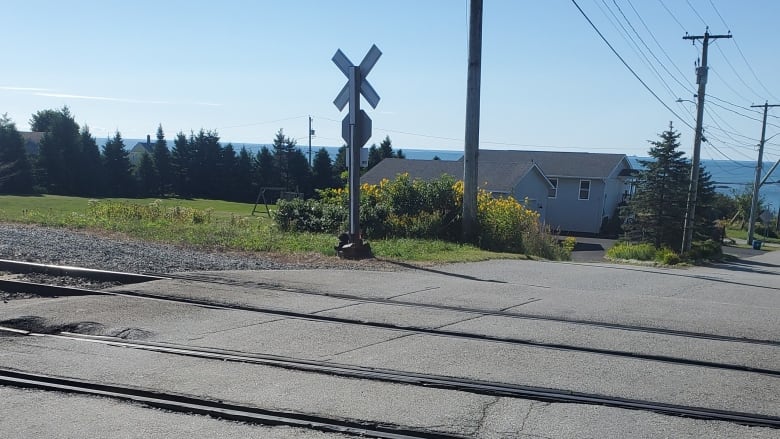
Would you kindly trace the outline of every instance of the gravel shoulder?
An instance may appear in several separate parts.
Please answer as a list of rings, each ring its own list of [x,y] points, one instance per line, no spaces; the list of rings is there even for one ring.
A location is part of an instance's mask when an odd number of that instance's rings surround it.
[[[168,273],[193,271],[252,270],[321,269],[344,269],[394,271],[402,269],[399,265],[374,259],[355,261],[312,253],[291,255],[263,253],[205,251],[182,246],[141,241],[117,234],[108,235],[103,233],[17,224],[0,223],[0,258],[50,264],[67,265],[116,271]]]

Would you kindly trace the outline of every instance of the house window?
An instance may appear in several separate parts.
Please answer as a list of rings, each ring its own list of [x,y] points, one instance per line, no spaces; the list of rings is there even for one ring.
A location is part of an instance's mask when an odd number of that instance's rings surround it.
[[[580,180],[579,196],[579,200],[589,200],[589,197],[591,180]]]
[[[558,179],[556,178],[549,178],[550,183],[552,184],[552,188],[548,188],[548,198],[553,198],[553,199],[557,197],[557,193]]]

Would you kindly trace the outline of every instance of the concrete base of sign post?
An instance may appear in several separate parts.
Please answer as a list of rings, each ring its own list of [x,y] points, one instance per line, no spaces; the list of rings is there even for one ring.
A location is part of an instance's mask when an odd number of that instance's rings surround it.
[[[351,236],[347,233],[344,233],[339,236],[339,244],[334,247],[339,257],[345,259],[364,259],[373,257],[371,250],[370,245],[362,240],[359,236]]]

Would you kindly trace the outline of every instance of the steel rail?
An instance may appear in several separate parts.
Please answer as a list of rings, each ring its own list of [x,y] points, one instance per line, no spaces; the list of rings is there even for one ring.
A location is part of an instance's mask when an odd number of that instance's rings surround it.
[[[689,366],[694,366],[761,374],[780,377],[780,370],[752,367],[738,364],[722,363],[684,358],[600,348],[541,342],[511,337],[504,337],[458,331],[419,327],[338,317],[324,316],[280,309],[231,304],[226,304],[221,302],[164,295],[126,291],[120,292],[84,290],[71,287],[62,287],[18,281],[0,280],[0,290],[15,292],[30,292],[40,287],[44,293],[56,296],[67,295],[84,295],[93,294],[166,301],[213,308],[270,314],[294,319],[377,328],[426,335],[500,343],[546,349],[551,349],[642,360]],[[64,294],[57,294],[58,289],[62,289]]]
[[[776,346],[780,347],[780,341],[776,340],[758,339],[747,338],[680,330],[605,322],[521,313],[437,304],[429,304],[392,299],[376,298],[340,293],[317,292],[263,283],[226,280],[216,280],[203,275],[173,274],[167,275],[172,279],[177,279],[210,283],[240,286],[254,286],[274,291],[328,297],[367,303],[372,303],[460,312],[479,315],[503,317],[526,320],[546,321],[553,322],[636,332],[643,332],[691,338],[706,339],[710,340]]]
[[[699,419],[732,422],[747,425],[780,428],[780,417],[760,414],[741,412],[617,397],[565,390],[428,374],[342,364],[311,360],[305,360],[289,357],[268,355],[156,342],[130,341],[114,337],[84,335],[69,333],[54,335],[28,333],[24,335],[54,337],[68,340],[89,342],[148,351],[216,360],[255,364],[330,375],[460,391],[484,395],[539,400],[548,402],[602,405],[618,408],[645,411]]]
[[[340,293],[317,292],[265,283],[236,281],[224,279],[218,280],[202,275],[147,273],[139,274],[106,271],[5,260],[0,260],[0,271],[53,273],[60,272],[64,275],[88,277],[94,275],[94,280],[113,280],[109,278],[102,278],[102,273],[122,275],[128,275],[130,279],[139,279],[134,283],[147,281],[176,279],[208,283],[241,286],[252,286],[276,291],[335,298],[360,302],[460,312],[477,315],[502,317],[526,320],[544,321],[634,332],[643,332],[655,334],[729,342],[765,345],[780,347],[780,340],[757,339],[661,328],[568,318],[465,307],[436,304],[430,304],[391,299],[366,297]]]
[[[105,397],[138,403],[148,406],[178,412],[196,414],[260,425],[280,425],[366,437],[389,439],[445,439],[462,438],[462,436],[393,425],[342,419],[265,409],[193,396],[153,391],[134,387],[102,384],[83,380],[69,379],[46,375],[28,373],[7,369],[0,369],[0,385]]]

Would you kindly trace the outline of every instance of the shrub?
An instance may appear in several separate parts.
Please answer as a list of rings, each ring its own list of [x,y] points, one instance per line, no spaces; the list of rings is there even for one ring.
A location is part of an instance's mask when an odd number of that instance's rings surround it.
[[[362,184],[361,188],[360,209],[361,237],[370,239],[393,238],[443,239],[457,241],[460,236],[463,184],[447,175],[430,181],[412,180],[408,174],[401,174],[394,181],[384,180],[377,185]],[[556,239],[545,229],[540,226],[539,215],[512,197],[497,198],[482,189],[478,194],[477,212],[479,243],[480,247],[487,250],[526,253],[552,259],[568,259],[571,249],[558,244]],[[346,189],[327,189],[318,191],[318,200],[301,200],[279,201],[274,218],[280,229],[286,231],[297,231],[338,233],[347,229],[349,195]]]
[[[662,248],[658,250],[657,249],[655,259],[659,262],[666,265],[675,265],[680,263],[681,259],[678,253],[668,248]]]
[[[720,243],[712,240],[707,240],[705,241],[696,241],[692,243],[690,251],[685,254],[687,258],[694,261],[709,260],[717,260],[721,259],[723,255],[722,251],[722,247]]]
[[[618,242],[607,251],[606,255],[608,258],[617,259],[648,261],[654,260],[656,255],[656,249],[652,244],[646,243],[634,244],[627,242]]]

